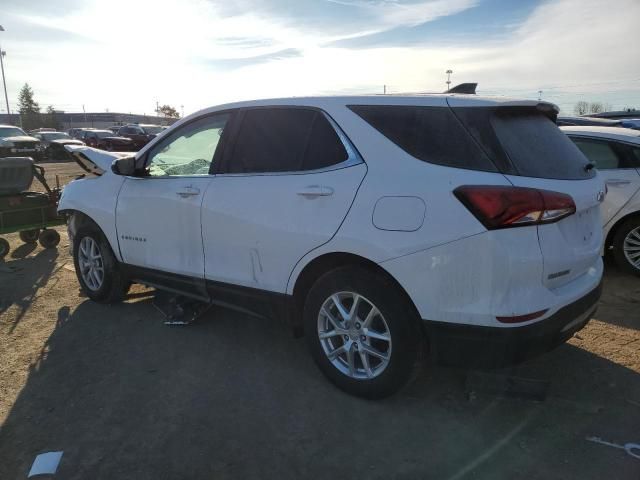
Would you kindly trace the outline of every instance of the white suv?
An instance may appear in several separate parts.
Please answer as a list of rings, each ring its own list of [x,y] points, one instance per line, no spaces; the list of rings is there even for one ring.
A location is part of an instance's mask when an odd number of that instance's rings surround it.
[[[174,124],[134,156],[118,158],[86,147],[69,147],[81,165],[98,175],[73,182],[65,188],[59,209],[69,215],[69,230],[79,282],[89,298],[106,303],[122,299],[132,281],[284,321],[306,336],[313,358],[327,378],[347,392],[371,398],[392,394],[411,378],[425,351],[437,362],[482,367],[518,362],[566,341],[590,319],[600,295],[602,271],[599,203],[604,198],[604,182],[572,142],[555,127],[556,107],[546,103],[498,100],[464,95],[429,95],[416,97],[386,96],[280,99],[231,104],[203,110]]]
[[[560,127],[574,142],[588,159],[595,164],[605,181],[608,189],[607,197],[601,208],[603,219],[605,242],[605,248],[611,251],[618,265],[630,273],[640,276],[640,131],[627,128],[586,126]]]

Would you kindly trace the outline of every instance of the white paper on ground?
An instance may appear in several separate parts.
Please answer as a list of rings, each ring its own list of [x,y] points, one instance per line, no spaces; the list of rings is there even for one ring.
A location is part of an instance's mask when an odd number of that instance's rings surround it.
[[[34,461],[27,478],[37,475],[48,474],[53,475],[56,471],[62,456],[64,452],[61,451],[57,452],[49,452],[37,455]]]

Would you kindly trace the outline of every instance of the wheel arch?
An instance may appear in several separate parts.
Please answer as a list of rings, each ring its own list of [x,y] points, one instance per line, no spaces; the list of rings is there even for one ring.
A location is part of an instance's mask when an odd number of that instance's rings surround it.
[[[350,266],[358,266],[375,273],[382,275],[394,285],[405,300],[407,305],[418,319],[420,317],[416,306],[406,291],[396,279],[386,270],[378,264],[366,258],[353,253],[343,252],[332,252],[326,253],[314,258],[305,265],[296,278],[293,288],[293,302],[297,313],[295,316],[296,320],[294,326],[295,330],[302,329],[302,312],[307,294],[315,282],[324,274],[339,267]]]
[[[610,228],[605,241],[605,253],[613,246],[613,242],[616,235],[622,225],[626,222],[631,219],[640,219],[640,210],[629,213],[616,221],[614,225]]]
[[[86,225],[91,225],[98,229],[106,238],[110,245],[113,253],[119,262],[121,259],[119,245],[115,245],[110,241],[105,229],[95,219],[85,212],[81,210],[72,208],[67,208],[65,209],[60,209],[59,213],[64,214],[67,218],[68,231],[72,238],[78,230],[80,228]],[[70,249],[73,249],[73,245],[71,241]]]

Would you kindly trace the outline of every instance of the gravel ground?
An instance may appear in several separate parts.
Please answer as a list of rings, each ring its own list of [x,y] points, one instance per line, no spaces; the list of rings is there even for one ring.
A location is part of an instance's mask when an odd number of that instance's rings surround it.
[[[640,461],[621,450],[587,442],[588,435],[619,443],[640,442],[640,279],[624,275],[608,264],[603,299],[596,317],[568,344],[506,373],[551,382],[544,401],[504,397],[470,386],[468,371],[427,367],[417,381],[394,397],[376,403],[350,397],[333,388],[315,368],[302,340],[295,340],[282,325],[213,307],[197,323],[187,327],[167,327],[151,302],[152,291],[136,286],[125,303],[114,306],[96,305],[80,295],[68,250],[66,233],[61,227],[62,243],[56,251],[20,244],[16,234],[8,236],[13,248],[4,266],[13,270],[0,276],[0,480],[24,479],[36,454],[48,451],[65,451],[56,479],[274,478],[593,479],[639,479]],[[77,173],[73,164],[46,164],[50,177],[56,173],[69,179]]]

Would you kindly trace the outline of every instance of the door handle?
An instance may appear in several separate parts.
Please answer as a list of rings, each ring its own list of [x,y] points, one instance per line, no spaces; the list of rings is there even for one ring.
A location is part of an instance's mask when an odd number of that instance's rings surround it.
[[[324,196],[328,196],[333,195],[334,191],[331,187],[316,185],[312,185],[305,187],[297,192],[297,194],[306,198],[314,198]]]
[[[613,187],[629,185],[632,181],[621,179],[611,179],[606,181],[606,184]]]
[[[197,188],[191,186],[187,186],[176,192],[177,195],[183,198],[187,198],[191,196],[196,196],[200,194],[200,190]]]

